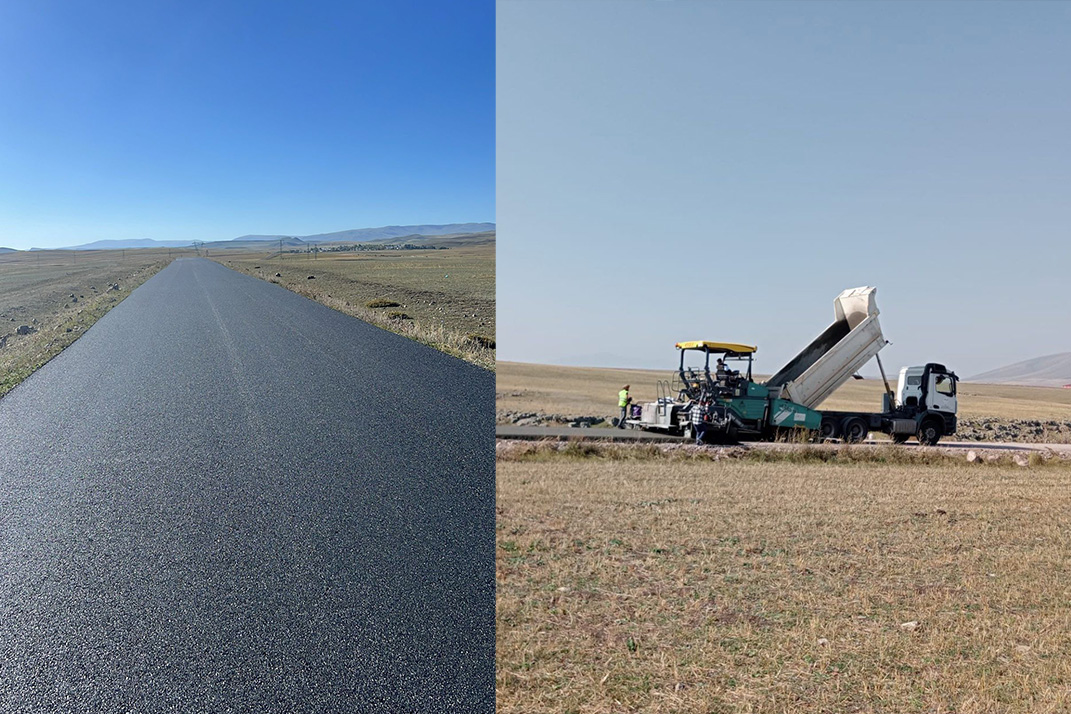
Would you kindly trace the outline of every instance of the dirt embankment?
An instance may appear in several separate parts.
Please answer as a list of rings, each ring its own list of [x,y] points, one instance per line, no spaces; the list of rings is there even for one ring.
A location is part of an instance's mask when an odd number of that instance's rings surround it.
[[[979,418],[959,420],[956,439],[963,441],[984,441],[1033,443],[1071,443],[1071,420],[1042,420]]]

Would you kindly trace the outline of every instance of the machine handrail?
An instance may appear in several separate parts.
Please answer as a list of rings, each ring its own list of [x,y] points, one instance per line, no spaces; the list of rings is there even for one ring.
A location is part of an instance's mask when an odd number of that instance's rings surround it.
[[[657,398],[656,407],[657,413],[661,416],[665,416],[671,387],[669,380],[658,380],[656,384],[656,392]]]

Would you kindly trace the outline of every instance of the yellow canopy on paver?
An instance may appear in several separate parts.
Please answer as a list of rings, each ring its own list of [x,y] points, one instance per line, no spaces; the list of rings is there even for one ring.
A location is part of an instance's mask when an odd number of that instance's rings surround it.
[[[690,341],[676,343],[676,349],[697,349],[712,353],[751,354],[757,352],[757,347],[743,344],[706,341]]]

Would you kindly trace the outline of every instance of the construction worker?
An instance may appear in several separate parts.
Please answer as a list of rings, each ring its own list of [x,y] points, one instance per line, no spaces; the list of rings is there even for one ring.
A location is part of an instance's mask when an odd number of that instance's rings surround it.
[[[632,400],[629,394],[630,385],[626,384],[619,392],[619,399],[620,417],[618,425],[618,428],[624,429],[628,411],[628,407]]]
[[[716,381],[724,383],[728,375],[728,371],[722,358],[718,358],[716,364],[716,369],[715,373]]]
[[[696,441],[696,445],[702,445],[704,440],[707,424],[705,420],[709,401],[705,397],[695,401],[690,412],[690,418],[695,436]]]

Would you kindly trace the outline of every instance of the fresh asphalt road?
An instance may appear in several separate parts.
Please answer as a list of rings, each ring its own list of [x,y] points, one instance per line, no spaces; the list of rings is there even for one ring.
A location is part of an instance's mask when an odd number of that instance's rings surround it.
[[[0,401],[0,712],[335,712],[491,712],[494,708],[494,549],[493,374],[204,259],[177,260],[126,298],[73,345]]]

